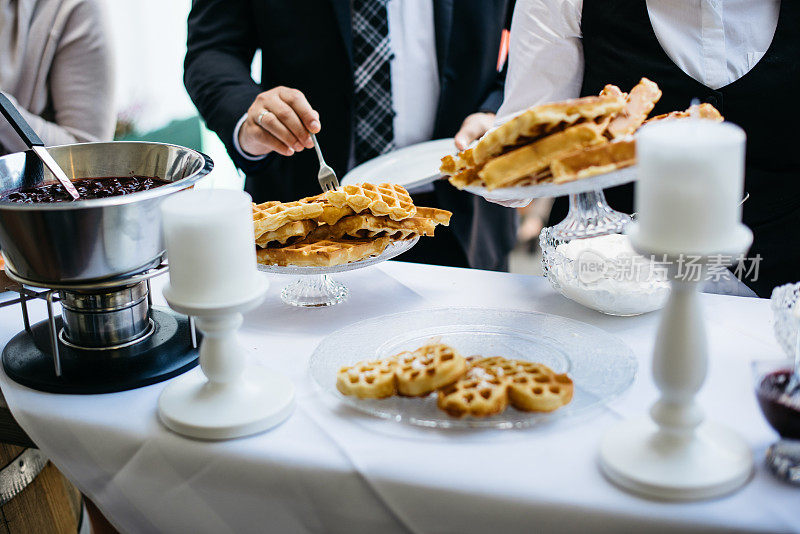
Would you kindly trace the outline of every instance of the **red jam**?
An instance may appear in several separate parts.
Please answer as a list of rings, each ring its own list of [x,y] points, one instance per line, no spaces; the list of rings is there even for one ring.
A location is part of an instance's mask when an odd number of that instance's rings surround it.
[[[152,189],[166,184],[170,182],[153,177],[129,176],[123,177],[85,178],[72,181],[80,196],[80,200],[86,200],[124,195]],[[1,200],[10,202],[23,203],[42,203],[69,202],[74,200],[60,184],[56,182],[12,191],[4,195]]]
[[[786,391],[792,372],[788,370],[782,370],[766,375],[758,385],[756,394],[763,413],[768,422],[783,438],[800,440],[800,390],[796,390],[790,395]]]

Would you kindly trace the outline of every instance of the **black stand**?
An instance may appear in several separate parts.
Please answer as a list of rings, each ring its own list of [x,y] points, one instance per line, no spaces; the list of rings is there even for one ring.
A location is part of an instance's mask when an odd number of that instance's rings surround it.
[[[59,341],[59,350],[62,372],[60,376],[55,375],[47,320],[40,322],[31,327],[32,335],[26,331],[22,331],[10,340],[3,351],[2,358],[4,369],[8,376],[18,383],[37,390],[55,393],[76,394],[95,394],[116,392],[133,389],[160,382],[181,374],[196,366],[198,362],[198,351],[192,347],[190,326],[187,317],[176,315],[167,310],[151,309],[150,315],[156,329],[145,341],[124,348],[108,350],[89,350],[72,348]],[[59,332],[62,325],[61,317],[56,317],[56,325]]]

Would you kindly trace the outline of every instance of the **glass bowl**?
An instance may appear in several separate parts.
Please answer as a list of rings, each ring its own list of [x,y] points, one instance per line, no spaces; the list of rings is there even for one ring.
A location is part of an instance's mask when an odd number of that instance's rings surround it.
[[[786,355],[790,358],[794,358],[800,320],[797,307],[800,299],[800,283],[781,285],[772,291],[770,306],[773,314],[773,328],[776,339]]]
[[[564,296],[582,305],[608,315],[623,316],[634,316],[660,309],[665,305],[670,293],[670,287],[665,268],[636,253],[631,246],[628,237],[622,234],[611,234],[542,243],[544,272],[553,287]]]

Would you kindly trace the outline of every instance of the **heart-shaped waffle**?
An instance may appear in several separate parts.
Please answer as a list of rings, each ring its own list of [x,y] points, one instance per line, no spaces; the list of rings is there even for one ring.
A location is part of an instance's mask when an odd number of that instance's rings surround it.
[[[359,261],[368,257],[381,254],[391,243],[390,237],[380,237],[373,239],[327,239],[316,241],[304,240],[287,246],[275,248],[259,248],[256,252],[257,262],[264,265],[297,266],[312,266],[323,267],[332,266]]]
[[[282,245],[286,245],[296,242],[305,238],[317,225],[314,221],[310,220],[291,221],[275,230],[264,232],[261,236],[256,239],[256,244],[261,247],[265,248],[272,244],[278,243]]]
[[[412,352],[404,352],[397,355],[397,363],[396,372],[398,393],[407,396],[424,396],[459,379],[467,371],[467,364],[466,359],[449,346],[442,344],[428,344]]]
[[[292,202],[284,203],[274,201],[271,201],[260,204],[252,204],[252,211],[254,224],[255,238],[259,237],[266,232],[276,230],[288,223],[294,221],[313,219],[323,214],[323,209],[322,205],[311,203]]]
[[[456,417],[472,416],[477,417],[485,417],[503,412],[508,404],[508,384],[506,380],[499,378],[493,371],[480,367],[471,367],[466,374],[454,383],[439,390],[437,402],[438,407],[450,415]]]
[[[314,204],[322,207],[322,213],[314,219],[317,223],[322,224],[333,225],[343,218],[356,214],[348,205],[342,205],[340,208],[330,203],[327,197],[327,193],[322,193],[314,196],[303,198],[298,202],[306,204]]]
[[[543,364],[525,361],[507,359],[499,357],[493,357],[479,360],[473,365],[492,371],[500,378],[507,379],[509,386],[508,393],[511,404],[516,408],[523,411],[549,412],[569,403],[572,399],[574,390],[573,381],[565,374],[558,374]]]
[[[321,225],[310,235],[315,239],[339,239],[345,236],[349,236],[357,238],[371,238],[387,236],[394,240],[408,239],[418,236],[430,236],[434,235],[436,224],[435,220],[418,217],[413,217],[399,221],[394,221],[387,217],[378,217],[367,213],[345,217],[333,225]]]
[[[393,396],[396,392],[396,383],[395,370],[397,362],[392,358],[359,362],[351,366],[342,367],[337,374],[336,388],[343,394],[363,398],[383,398]]]
[[[377,185],[368,183],[347,185],[326,193],[328,201],[333,205],[339,207],[348,206],[358,213],[368,210],[375,216],[389,216],[392,220],[399,221],[414,216],[417,210],[408,192],[401,185],[385,183]]]

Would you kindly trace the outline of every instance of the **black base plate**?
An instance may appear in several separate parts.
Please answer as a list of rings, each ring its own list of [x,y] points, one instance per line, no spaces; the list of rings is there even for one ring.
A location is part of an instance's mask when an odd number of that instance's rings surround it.
[[[61,376],[55,375],[47,321],[43,321],[32,326],[32,335],[24,330],[11,339],[3,351],[2,358],[4,369],[8,376],[18,383],[37,390],[56,393],[77,394],[98,394],[129,390],[163,381],[181,374],[197,365],[199,352],[191,347],[191,335],[188,318],[174,314],[168,310],[151,309],[151,316],[156,327],[152,335],[140,343],[120,349],[108,350],[85,350],[70,348],[59,341],[59,349],[62,372]],[[57,330],[61,330],[61,318],[57,317]]]

